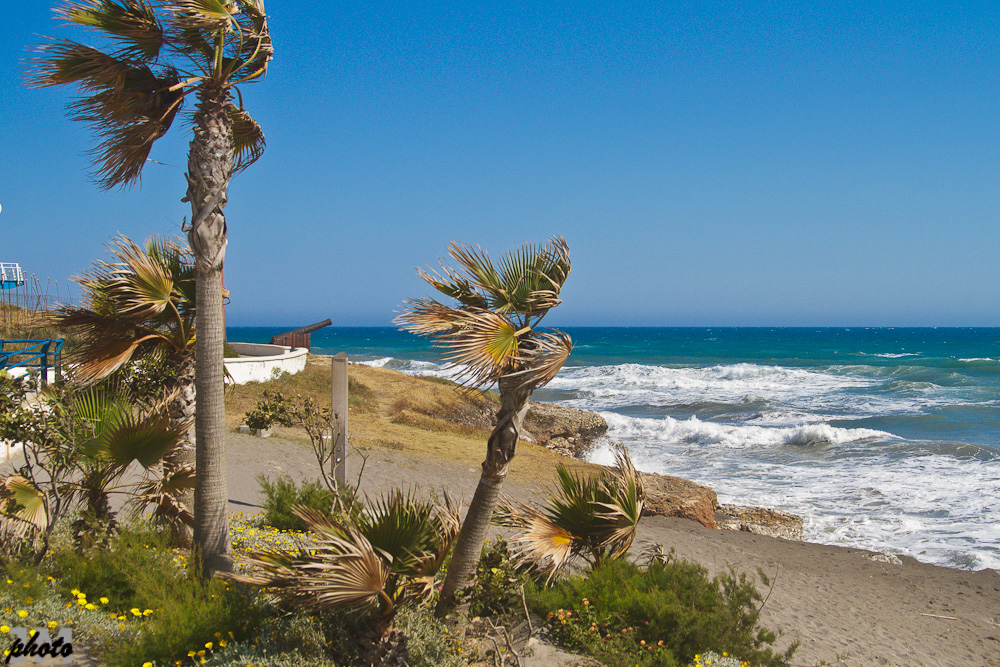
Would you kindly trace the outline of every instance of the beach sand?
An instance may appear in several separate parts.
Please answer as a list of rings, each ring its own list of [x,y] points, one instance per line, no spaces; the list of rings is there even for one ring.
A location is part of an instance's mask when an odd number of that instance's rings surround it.
[[[1000,571],[969,572],[924,564],[903,556],[899,564],[874,561],[872,552],[765,537],[740,531],[712,530],[687,520],[658,517],[643,518],[633,553],[657,544],[683,558],[700,563],[714,573],[727,568],[753,575],[761,567],[774,583],[762,612],[762,623],[780,633],[779,648],[797,640],[801,644],[791,663],[795,665],[891,666],[908,667],[1000,667]],[[252,513],[259,511],[260,494],[256,476],[286,474],[298,480],[318,477],[311,449],[301,441],[259,438],[231,433],[226,435],[231,510]],[[369,493],[396,484],[428,490],[447,490],[459,499],[470,500],[479,477],[479,467],[387,449],[371,449],[365,467],[360,489]],[[513,472],[505,485],[505,491],[522,501],[538,500],[545,489],[537,484],[522,486]],[[348,478],[354,481],[361,461],[354,455],[349,459]]]

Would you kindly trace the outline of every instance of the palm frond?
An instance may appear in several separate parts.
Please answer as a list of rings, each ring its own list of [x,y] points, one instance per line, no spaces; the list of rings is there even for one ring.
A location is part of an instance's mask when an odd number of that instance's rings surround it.
[[[518,557],[552,576],[574,556],[586,557],[593,564],[622,557],[632,544],[644,504],[644,494],[641,481],[625,449],[621,446],[616,454],[617,468],[588,476],[573,473],[563,465],[558,466],[558,490],[551,495],[544,510],[506,500],[494,520],[497,524],[516,529],[518,534],[513,541]]]
[[[469,278],[469,284],[475,289],[480,290],[488,295],[491,300],[491,304],[498,302],[505,302],[504,287],[500,276],[488,253],[480,247],[473,248],[453,241],[449,246],[448,252],[451,257],[465,268]]]
[[[268,587],[285,601],[306,610],[321,611],[337,607],[373,607],[389,599],[385,589],[389,574],[389,566],[366,538],[354,528],[345,525],[342,536],[328,532],[318,533],[312,543],[296,552],[258,552],[241,559],[244,564],[257,568],[258,572],[246,575],[229,575],[235,581]]]
[[[457,328],[451,332],[439,335],[435,344],[441,351],[441,357],[460,380],[473,385],[489,384],[510,373],[517,367],[520,332],[504,317],[491,310],[460,310],[461,317]]]
[[[102,447],[107,453],[110,463],[122,469],[135,462],[148,469],[160,462],[162,458],[179,440],[191,424],[183,424],[172,428],[169,419],[165,414],[155,414],[139,415],[125,414],[114,420],[102,434],[100,439]]]
[[[56,8],[54,13],[70,22],[75,24],[94,28],[114,38],[121,46],[120,54],[135,58],[156,59],[163,42],[163,32],[152,6],[143,0],[74,0]]]
[[[102,139],[95,148],[89,151],[97,167],[97,183],[105,189],[121,186],[125,187],[135,184],[139,179],[154,143],[167,132],[180,108],[183,93],[178,92],[173,95],[160,95],[161,107],[149,115],[136,116],[119,122],[96,123],[98,134]]]
[[[152,504],[154,508],[152,512],[153,517],[172,526],[193,526],[194,518],[190,508],[178,499],[180,494],[195,487],[195,472],[193,467],[183,467],[165,476],[146,480],[138,484],[129,502],[133,513],[137,515],[142,513],[148,505]]]
[[[227,5],[221,0],[174,0],[170,2],[166,2],[164,6],[173,16],[175,24],[190,30],[203,31],[214,31],[223,30],[233,25],[234,18]]]
[[[569,335],[558,331],[534,333],[529,340],[529,344],[523,345],[519,358],[521,370],[509,374],[509,376],[521,376],[524,382],[536,388],[543,386],[551,381],[558,373],[571,353],[573,346],[572,340]]]
[[[238,580],[271,587],[286,601],[317,611],[337,606],[380,606],[383,613],[389,615],[399,604],[425,596],[432,591],[433,578],[443,563],[458,533],[460,522],[458,510],[450,496],[446,494],[443,502],[417,500],[412,493],[394,489],[378,498],[352,523],[331,519],[310,508],[297,506],[292,509],[307,524],[314,537],[302,543],[296,552],[254,553],[243,562],[262,570],[257,574],[234,577]]]
[[[426,271],[420,268],[417,269],[418,275],[440,292],[458,301],[465,306],[484,309],[489,307],[489,303],[484,295],[477,291],[470,281],[442,263],[443,276],[432,270]]]
[[[129,60],[114,57],[103,52],[98,49],[65,39],[55,39],[34,47],[39,55],[30,59],[26,80],[29,86],[42,87],[78,83],[86,90],[99,90],[117,87],[129,71],[136,69],[136,65]]]
[[[544,513],[532,507],[505,497],[494,514],[494,524],[516,529],[520,532],[514,542],[514,556],[519,562],[527,563],[547,576],[548,581],[565,566],[576,553],[576,540],[570,532]]]
[[[264,152],[266,145],[264,134],[259,124],[243,109],[230,105],[227,111],[232,122],[232,132],[235,155],[235,163],[233,169],[233,173],[241,171],[253,164]]]
[[[30,530],[44,531],[48,525],[47,501],[44,493],[27,479],[20,475],[15,474],[4,478],[0,484],[0,526],[18,536],[23,536]]]
[[[247,81],[259,78],[265,74],[269,63],[273,56],[274,50],[269,31],[263,0],[235,0],[241,11],[235,15],[243,35],[242,49],[238,55],[240,66],[233,74],[241,81]]]
[[[421,336],[436,336],[458,330],[464,317],[460,309],[453,308],[431,299],[406,299],[404,303],[404,310],[392,321],[402,329]]]

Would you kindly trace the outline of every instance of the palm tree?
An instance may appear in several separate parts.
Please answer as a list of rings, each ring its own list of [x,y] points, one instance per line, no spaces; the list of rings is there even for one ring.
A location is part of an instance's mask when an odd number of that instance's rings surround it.
[[[644,491],[640,478],[623,446],[619,446],[616,455],[617,468],[603,470],[597,475],[585,476],[571,473],[565,465],[558,465],[558,489],[548,500],[548,507],[542,510],[507,499],[501,503],[494,520],[499,525],[519,530],[513,540],[520,559],[547,573],[550,579],[574,556],[584,557],[594,568],[624,555],[632,544],[644,505]]]
[[[516,447],[532,391],[553,379],[573,348],[570,336],[558,331],[539,332],[538,325],[550,309],[560,304],[559,293],[571,269],[568,244],[559,236],[543,246],[526,244],[503,255],[495,264],[486,251],[452,242],[448,254],[463,267],[463,273],[442,263],[442,274],[417,269],[420,276],[440,292],[458,303],[453,307],[428,298],[408,300],[395,322],[404,330],[435,339],[445,361],[457,372],[457,378],[469,387],[497,383],[501,402],[495,427],[490,434],[481,477],[456,544],[436,612],[441,617],[454,608],[456,592],[470,583]]]
[[[73,364],[73,380],[85,387],[101,381],[135,362],[150,362],[166,378],[165,385],[159,388],[165,395],[170,424],[174,428],[187,427],[181,439],[165,456],[164,476],[168,485],[173,477],[184,478],[195,465],[195,436],[193,420],[195,412],[194,356],[195,338],[195,307],[194,270],[190,252],[176,241],[153,237],[142,248],[123,235],[112,241],[109,247],[116,262],[98,261],[91,272],[76,280],[83,288],[85,305],[62,307],[45,319],[45,325],[74,330],[80,339],[67,360]],[[183,489],[176,499],[165,495],[161,500],[160,511],[186,517],[192,505],[190,489]],[[175,539],[179,546],[190,546],[190,528],[174,521]],[[180,505],[171,511],[168,506],[175,501]]]
[[[194,539],[206,574],[232,568],[226,505],[228,494],[225,472],[223,354],[224,326],[222,274],[227,238],[224,213],[230,177],[256,160],[265,148],[262,130],[244,109],[237,85],[263,77],[273,53],[262,0],[69,0],[55,10],[59,18],[97,31],[107,39],[103,50],[66,39],[55,39],[39,46],[28,84],[39,86],[77,84],[83,94],[69,106],[73,118],[91,123],[101,141],[93,152],[99,185],[106,188],[131,186],[138,181],[153,143],[166,133],[190,94],[198,100],[192,117],[193,137],[189,145],[186,198],[193,212],[186,229],[195,262],[199,333],[196,343],[197,410],[196,414],[197,472]],[[241,102],[237,107],[231,99],[234,90]]]

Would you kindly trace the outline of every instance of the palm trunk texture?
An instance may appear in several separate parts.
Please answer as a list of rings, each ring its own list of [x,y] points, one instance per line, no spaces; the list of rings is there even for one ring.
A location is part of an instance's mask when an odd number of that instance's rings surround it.
[[[232,170],[234,154],[231,122],[226,110],[228,91],[220,85],[203,87],[199,92],[199,106],[194,118],[195,126],[188,159],[188,198],[192,207],[192,220],[188,236],[195,260],[197,304],[196,373],[196,484],[194,496],[194,544],[201,560],[203,576],[233,570],[227,507],[228,497],[224,436],[224,372],[223,355],[224,321],[222,272],[227,240],[226,222],[222,211],[227,202],[227,190]]]
[[[193,421],[195,416],[196,400],[194,357],[188,351],[177,353],[176,363],[172,364],[178,371],[174,395],[168,407],[170,426],[176,428],[189,425],[181,439],[167,453],[164,458],[164,473],[168,476],[186,467],[195,468],[196,458],[196,429]],[[172,538],[175,546],[186,548],[191,547],[192,537],[191,528],[178,521],[174,526]],[[176,500],[181,503],[189,510],[193,510],[193,490],[187,489],[176,493]]]
[[[503,483],[508,473],[510,463],[514,456],[519,437],[533,387],[524,385],[520,379],[501,378],[498,384],[501,403],[497,416],[497,424],[490,435],[486,459],[483,463],[481,477],[452,552],[452,557],[435,612],[438,617],[444,617],[456,607],[456,593],[471,583],[490,525],[493,512],[498,503]]]

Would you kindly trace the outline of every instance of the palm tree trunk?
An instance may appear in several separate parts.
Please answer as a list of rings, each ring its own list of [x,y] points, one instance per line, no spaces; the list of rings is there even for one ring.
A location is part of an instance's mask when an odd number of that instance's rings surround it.
[[[482,472],[480,480],[452,552],[452,557],[435,612],[438,617],[444,617],[453,610],[456,604],[455,594],[471,583],[490,524],[493,512],[498,503],[503,483],[508,473],[510,463],[514,456],[522,424],[533,388],[523,383],[520,378],[501,378],[498,384],[500,393],[501,405],[497,415],[497,424],[490,435],[486,459],[482,465]]]
[[[194,117],[194,136],[190,145],[188,165],[188,195],[192,208],[192,220],[188,236],[195,260],[197,311],[196,364],[196,486],[194,496],[194,543],[201,559],[203,575],[207,577],[218,571],[232,571],[232,557],[229,536],[228,497],[224,436],[223,296],[221,274],[227,239],[226,222],[222,211],[227,202],[227,189],[232,170],[234,152],[230,119],[227,113],[228,90],[220,85],[206,85],[199,90],[199,105]]]
[[[194,358],[188,350],[177,353],[172,367],[177,369],[175,393],[168,407],[171,428],[177,428],[186,424],[190,425],[177,443],[164,457],[164,474],[168,476],[184,468],[195,468],[196,458],[196,431],[193,421],[195,416],[196,398]],[[193,539],[191,528],[178,520],[172,521],[173,542],[176,547],[189,548]],[[193,490],[186,489],[177,493],[175,499],[189,510],[193,508]]]

